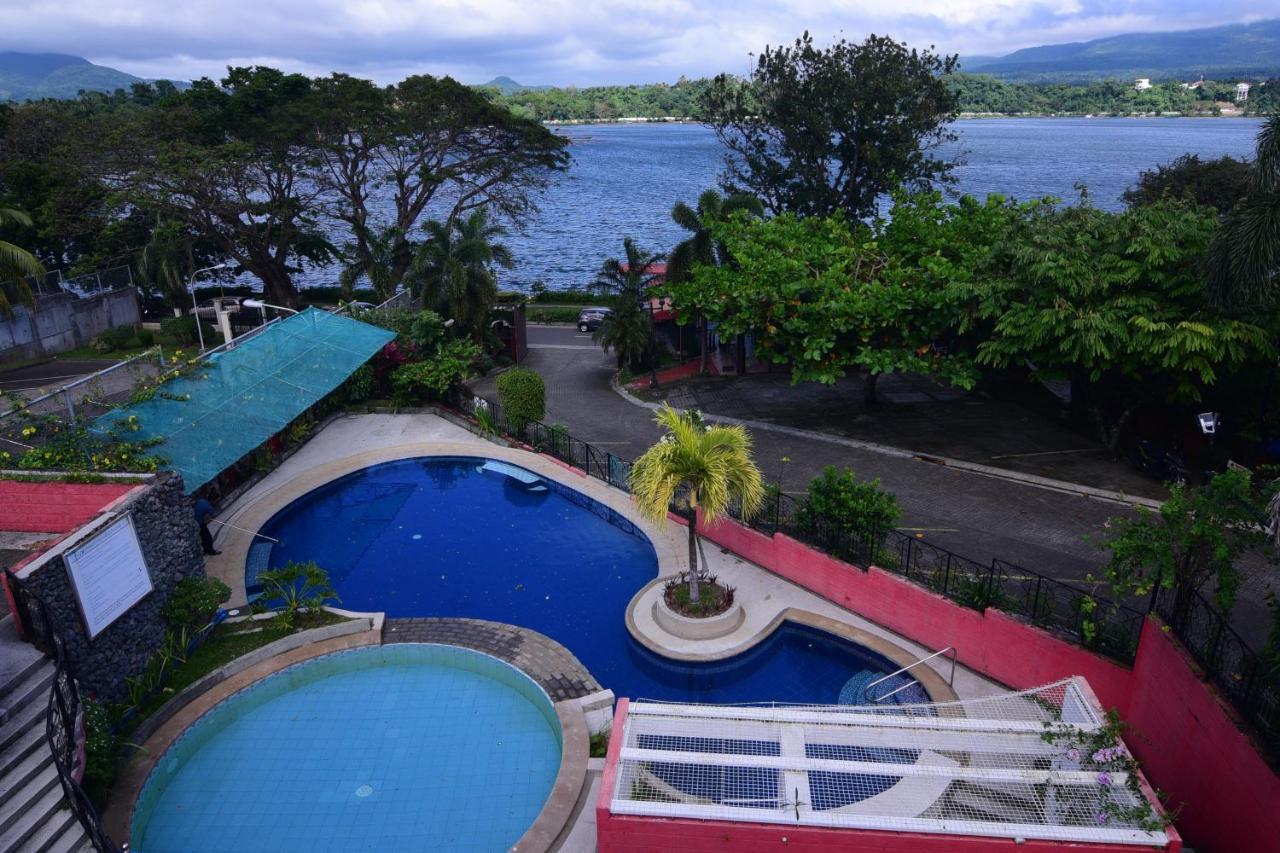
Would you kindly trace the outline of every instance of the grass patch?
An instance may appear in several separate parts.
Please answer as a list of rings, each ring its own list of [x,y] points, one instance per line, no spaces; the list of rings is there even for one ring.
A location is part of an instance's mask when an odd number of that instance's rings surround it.
[[[215,628],[211,637],[182,664],[174,668],[165,686],[140,707],[137,714],[129,720],[128,731],[133,731],[180,691],[221,667],[248,653],[299,631],[347,621],[345,617],[325,611],[314,611],[298,615],[295,630],[286,630],[271,620],[249,620],[237,623],[224,623]]]

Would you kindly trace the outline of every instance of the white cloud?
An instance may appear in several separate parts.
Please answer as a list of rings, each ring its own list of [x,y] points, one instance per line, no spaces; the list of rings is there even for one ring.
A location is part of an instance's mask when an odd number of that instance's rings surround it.
[[[313,74],[341,70],[389,82],[414,72],[447,73],[469,82],[507,73],[523,82],[559,84],[663,80],[749,68],[748,54],[768,44],[788,43],[807,28],[822,42],[839,36],[859,40],[869,31],[961,53],[1002,53],[1030,45],[1091,38],[1138,30],[1177,29],[1254,19],[1275,13],[1270,1],[1230,0],[1210,6],[1179,0],[894,0],[701,0],[248,0],[85,0],[0,0],[0,49],[73,53],[146,77],[218,76],[228,64],[260,63]]]

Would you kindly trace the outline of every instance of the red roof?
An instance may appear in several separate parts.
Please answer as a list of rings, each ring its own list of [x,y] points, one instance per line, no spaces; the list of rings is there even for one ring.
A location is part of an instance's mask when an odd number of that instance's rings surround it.
[[[131,484],[78,484],[49,481],[20,481],[0,480],[0,505],[5,509],[0,514],[0,532],[69,533],[96,516],[105,508],[136,487]]]

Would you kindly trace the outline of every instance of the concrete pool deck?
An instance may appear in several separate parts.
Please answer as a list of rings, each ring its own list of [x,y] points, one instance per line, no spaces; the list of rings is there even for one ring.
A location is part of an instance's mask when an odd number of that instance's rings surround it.
[[[206,561],[209,574],[225,581],[232,590],[232,605],[245,603],[244,566],[254,534],[279,510],[321,485],[370,465],[415,456],[481,456],[515,464],[572,488],[628,517],[647,535],[657,552],[660,579],[687,569],[687,536],[683,527],[673,522],[661,527],[639,516],[627,494],[545,456],[488,441],[436,414],[352,414],[335,419],[281,465],[217,516],[216,543],[223,553]],[[652,604],[638,600],[662,586],[654,583],[638,591],[628,611],[628,630],[650,649],[675,659],[696,660],[723,658],[748,649],[768,636],[785,619],[803,622],[858,642],[904,665],[934,652],[708,542],[705,551],[708,571],[736,588],[747,617],[731,634],[712,640],[687,641],[664,631],[647,615]],[[957,665],[951,690],[945,683],[951,664],[940,660],[929,663],[933,673],[922,680],[936,701],[1001,694],[1008,688]]]

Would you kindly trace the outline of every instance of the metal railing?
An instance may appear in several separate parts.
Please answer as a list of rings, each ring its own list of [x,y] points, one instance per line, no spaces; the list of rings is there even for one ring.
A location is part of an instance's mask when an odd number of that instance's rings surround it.
[[[60,270],[53,270],[40,277],[28,276],[21,280],[4,280],[0,285],[12,305],[21,300],[21,283],[25,283],[30,292],[37,297],[65,293],[79,297],[83,297],[106,291],[135,286],[131,265],[122,265],[103,270],[68,277]]]
[[[1154,597],[1153,610],[1169,627],[1196,661],[1203,667],[1209,680],[1219,689],[1250,727],[1272,749],[1280,753],[1280,650],[1267,654],[1253,650],[1229,624],[1228,619],[1196,589],[1160,589]]]
[[[894,530],[854,530],[811,515],[800,502],[774,488],[761,511],[747,518],[736,505],[728,513],[733,519],[769,536],[781,533],[823,551],[863,571],[870,565],[901,575],[961,605],[980,611],[992,607],[1023,618],[1036,625],[1066,636],[1074,642],[1129,665],[1134,659],[1145,613],[997,558],[983,564]],[[500,405],[463,391],[451,399],[465,413],[476,415],[479,408],[487,412],[476,417],[493,428],[623,490],[627,490],[631,463],[571,436],[564,427],[535,422],[514,426],[506,422]]]
[[[902,685],[881,696],[871,698],[870,693],[871,689],[896,676],[904,674],[911,670],[936,658],[950,654],[951,666],[947,682],[949,686],[953,685],[957,655],[955,647],[950,646],[921,658],[868,684],[863,690],[869,704],[877,704],[908,688],[917,682],[913,680]]]
[[[45,736],[68,807],[82,827],[94,849],[100,853],[123,853],[127,848],[115,844],[104,830],[97,810],[81,784],[85,769],[85,751],[84,710],[79,689],[69,664],[60,630],[52,618],[46,603],[11,572],[6,569],[6,578],[23,634],[38,648],[54,658],[55,672],[46,709]]]

